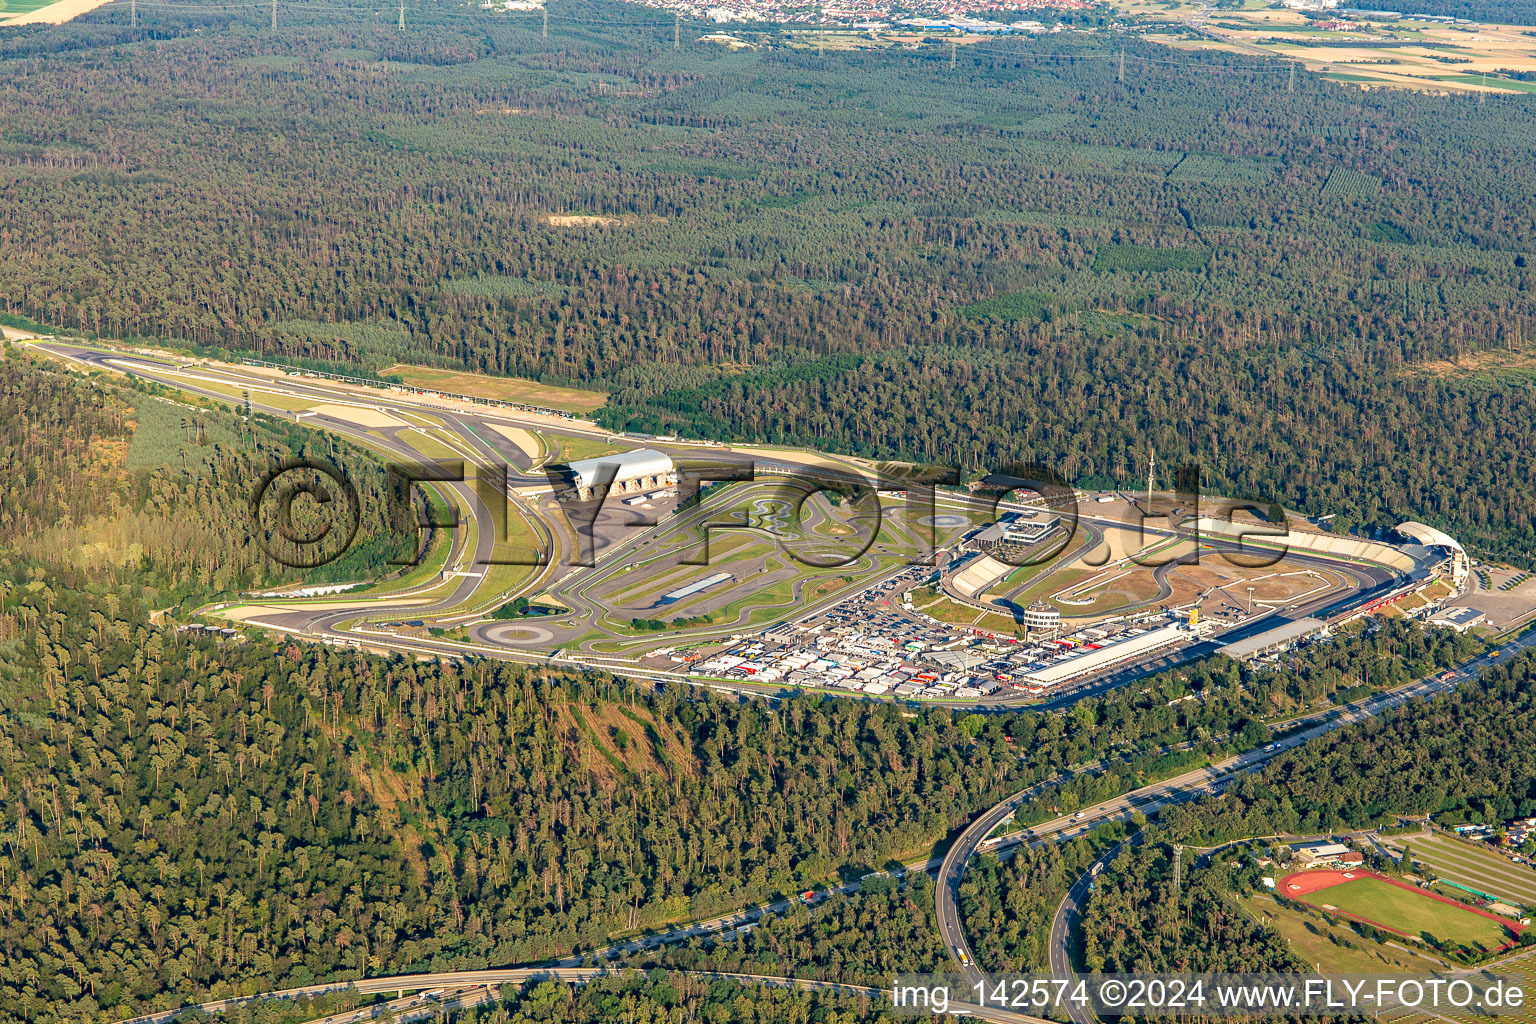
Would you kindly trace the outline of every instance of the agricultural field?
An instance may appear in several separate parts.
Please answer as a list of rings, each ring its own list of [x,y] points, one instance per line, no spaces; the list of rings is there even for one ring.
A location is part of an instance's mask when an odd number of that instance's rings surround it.
[[[1522,986],[1527,994],[1536,990],[1536,952],[1527,952],[1522,954],[1513,954],[1499,961],[1492,972]],[[1441,1013],[1433,1016],[1425,1014],[1398,1011],[1390,1014],[1382,1014],[1381,1019],[1396,1024],[1444,1024],[1447,1020],[1457,1024],[1485,1024],[1491,1018],[1465,1013]],[[1526,1007],[1521,1011],[1502,1014],[1496,1019],[1507,1024],[1531,1024],[1536,1021],[1536,1010],[1532,1009],[1528,997]]]
[[[1149,36],[1180,49],[1221,49],[1244,54],[1263,53],[1295,62],[1334,81],[1370,87],[1388,86],[1444,93],[1526,94],[1536,90],[1536,83],[1518,77],[1536,70],[1536,41],[1523,26],[1492,24],[1442,24],[1407,18],[1387,18],[1355,12],[1329,12],[1326,17],[1307,18],[1302,12],[1249,4],[1239,10],[1222,10],[1219,20],[1205,23],[1201,39],[1174,34]],[[1131,6],[1145,24],[1167,24],[1186,21],[1199,7],[1190,3]]]
[[[52,4],[56,0],[0,0],[0,24],[10,18],[42,9]]]
[[[585,415],[602,407],[608,398],[606,392],[565,388],[524,379],[501,377],[396,363],[380,370],[381,376],[398,378],[408,385],[500,401],[520,403]]]

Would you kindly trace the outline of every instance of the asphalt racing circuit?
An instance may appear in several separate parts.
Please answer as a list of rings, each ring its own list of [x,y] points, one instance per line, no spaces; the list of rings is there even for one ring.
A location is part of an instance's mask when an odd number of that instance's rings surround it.
[[[29,347],[86,369],[140,378],[184,393],[303,423],[344,437],[387,461],[405,465],[452,458],[498,482],[504,470],[505,512],[491,507],[485,487],[468,480],[432,483],[459,508],[463,523],[434,548],[438,571],[376,584],[364,594],[315,597],[253,596],[202,611],[302,638],[417,656],[500,659],[553,664],[654,682],[687,683],[750,696],[778,696],[790,689],[699,676],[633,657],[648,642],[615,607],[625,597],[625,572],[660,562],[656,554],[699,530],[731,502],[724,488],[707,489],[696,504],[659,517],[606,503],[592,531],[594,565],[573,564],[582,545],[565,510],[555,500],[545,466],[592,453],[654,447],[676,460],[702,460],[735,470],[756,469],[757,479],[812,470],[823,480],[868,482],[872,464],[822,453],[616,435],[566,414],[405,389],[368,386],[271,369],[53,341],[35,341]],[[1052,691],[1033,708],[1057,709],[1158,671],[1210,655],[1223,646],[1309,615],[1326,620],[1428,577],[1430,559],[1403,573],[1367,562],[1292,550],[1286,560],[1348,581],[1347,590],[1295,601],[1213,636],[1202,636]],[[659,637],[701,644],[770,629],[778,622],[803,620],[908,567],[890,543],[833,573],[791,572],[760,556],[740,567],[755,585],[783,579],[779,596],[757,608],[731,603],[714,619]],[[937,492],[932,545],[938,549],[994,511],[987,499],[954,490]],[[537,565],[493,565],[501,515],[521,525],[527,555],[539,550]],[[1018,708],[1027,698],[1006,688],[988,699],[924,701],[984,710]],[[552,605],[550,614],[501,621],[490,617],[492,610],[520,598]],[[1124,522],[1092,514],[1091,507],[1077,516],[1084,531],[1124,530]],[[1147,526],[1146,536],[1167,541],[1183,534]],[[912,527],[900,539],[902,553],[917,549]],[[1215,553],[1231,545],[1205,536],[1201,547]],[[540,451],[531,451],[516,438],[537,437]],[[1005,501],[997,509],[1024,510],[1029,506]],[[830,533],[849,530],[829,520]],[[1156,581],[1166,590],[1166,571]]]
[[[751,696],[777,696],[772,689],[734,684],[636,664],[611,648],[631,638],[603,623],[612,602],[594,595],[615,592],[627,567],[674,546],[728,503],[713,495],[651,523],[625,509],[615,510],[623,528],[600,538],[593,566],[571,565],[579,540],[553,499],[544,466],[592,452],[654,447],[679,460],[703,457],[724,465],[785,473],[810,464],[831,478],[865,479],[868,465],[831,455],[615,435],[561,413],[380,388],[170,356],[47,341],[28,346],[88,370],[132,376],[188,394],[300,422],[344,437],[386,460],[410,464],[446,456],[505,475],[507,511],[521,519],[527,544],[547,553],[541,561],[513,568],[490,566],[498,535],[492,498],[467,480],[431,484],[458,507],[468,524],[438,536],[428,569],[350,597],[343,593],[297,599],[262,595],[204,611],[297,637],[416,656],[501,659],[552,664],[655,682],[688,683]],[[937,923],[944,946],[971,980],[982,976],[965,935],[956,897],[968,863],[984,845],[996,851],[1074,840],[1109,822],[1122,822],[1223,789],[1234,780],[1328,731],[1457,687],[1493,662],[1511,659],[1536,639],[1536,630],[1440,675],[1285,724],[1284,737],[1269,746],[1147,786],[999,839],[988,839],[1017,810],[1056,785],[1107,766],[1083,766],[1013,795],[974,819],[940,857],[905,867],[937,874]],[[366,994],[394,993],[396,999],[325,1018],[329,1024],[373,1019],[416,1020],[451,1006],[467,1007],[491,999],[500,985],[548,979],[581,984],[611,968],[596,966],[690,938],[728,936],[800,902],[790,897],[539,966],[372,978],[250,998],[354,988]],[[1077,684],[1030,707],[1056,709],[1303,617],[1327,620],[1361,609],[1427,579],[1434,561],[1426,555],[1402,572],[1378,565],[1291,551],[1287,559],[1347,578],[1347,589],[1301,599],[1225,630]],[[784,619],[807,617],[905,569],[907,563],[870,557],[849,587],[792,588]],[[1071,976],[1072,924],[1087,896],[1090,875],[1075,883],[1055,915],[1050,942],[1052,974]],[[940,492],[936,518],[951,537],[979,521],[987,503],[964,493]],[[557,603],[561,613],[498,621],[488,612],[520,597]],[[709,974],[713,977],[878,995],[878,990],[801,979]],[[693,631],[701,638],[772,628],[739,613]],[[956,1003],[952,1009],[985,1020],[1043,1024],[1024,1014]],[[1017,697],[951,703],[975,710],[1018,710]],[[440,623],[463,631],[455,637],[405,631],[411,621]],[[1123,522],[1083,513],[1079,520],[1088,530],[1124,529]],[[851,882],[815,893],[812,903],[859,887]],[[139,1024],[166,1021],[175,1010],[134,1019]],[[1102,866],[1124,848],[1124,842],[1101,855]],[[1181,534],[1149,528],[1149,535],[1176,538]],[[1206,548],[1220,552],[1226,543],[1207,539]],[[1072,1019],[1087,1024],[1091,1017],[1077,1009]]]

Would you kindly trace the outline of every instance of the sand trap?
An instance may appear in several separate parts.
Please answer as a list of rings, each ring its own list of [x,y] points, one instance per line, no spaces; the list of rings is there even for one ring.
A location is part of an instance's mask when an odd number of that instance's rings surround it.
[[[505,438],[511,441],[526,455],[531,459],[536,459],[541,451],[541,447],[536,437],[529,431],[523,428],[495,423],[489,425]]]
[[[853,459],[846,461],[836,457],[785,449],[745,447],[733,447],[726,449],[737,453],[747,453],[759,456],[766,462],[782,462],[829,469],[845,473],[860,468],[852,464]],[[870,482],[874,482],[873,474],[869,474]]]
[[[374,408],[336,404],[320,404],[311,407],[313,412],[346,422],[369,428],[404,427],[408,425],[398,418]]]
[[[519,411],[514,417],[537,427],[547,426],[569,432],[606,437],[610,433],[593,422],[574,416]],[[324,385],[335,392],[349,394],[370,400],[379,400],[387,393],[382,389],[336,381],[325,381]],[[456,411],[482,416],[487,415],[487,408],[483,405],[439,395],[430,400],[432,405]],[[209,363],[208,365],[252,375],[259,375],[280,380],[297,376],[282,371],[264,367],[237,366],[223,363]],[[391,404],[414,407],[415,403],[410,397],[402,399],[390,396]],[[512,414],[499,410],[494,414],[505,417]]]
[[[546,217],[547,224],[558,227],[573,226],[599,226],[608,227],[621,225],[622,221],[618,218],[589,215],[561,214],[551,214]]]

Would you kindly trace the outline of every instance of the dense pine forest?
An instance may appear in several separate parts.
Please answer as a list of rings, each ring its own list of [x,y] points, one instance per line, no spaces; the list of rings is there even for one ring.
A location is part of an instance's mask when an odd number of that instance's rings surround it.
[[[50,363],[8,350],[0,366],[0,550],[17,560],[6,569],[20,576],[27,562],[61,573],[54,586],[78,586],[89,580],[142,587],[140,598],[189,612],[199,601],[246,588],[307,579],[358,579],[385,575],[396,562],[410,559],[420,543],[411,508],[389,491],[385,471],[362,450],[318,432],[267,416],[241,417],[222,406],[202,407],[156,393],[164,389],[131,390],[119,379],[81,380]],[[342,468],[359,486],[358,541],[335,563],[301,574],[272,559],[270,552],[293,557],[276,536],[265,547],[256,535],[249,503],[256,484],[271,466],[300,456]]]
[[[698,971],[717,971],[771,975],[788,973],[796,976],[883,988],[896,974],[946,971],[952,965],[940,939],[935,910],[935,884],[927,873],[915,872],[899,881],[886,876],[870,876],[855,893],[835,894],[812,910],[797,909],[785,917],[766,920],[747,933],[719,943],[702,940],[631,958],[640,968],[658,964]]]
[[[659,971],[639,976],[617,976],[575,989],[555,983],[544,983],[504,996],[500,1005],[465,1015],[474,1024],[586,1024],[618,1020],[631,1024],[667,1024],[680,1020],[705,1020],[722,1024],[756,1024],[763,1021],[808,1022],[815,1024],[891,1024],[914,1017],[898,1015],[883,1001],[868,995],[831,992],[800,992],[747,986],[725,979],[695,979]],[[918,1018],[935,1021],[947,1018]]]
[[[1477,685],[1373,719],[1368,724],[1335,733],[1281,757],[1261,775],[1245,779],[1221,798],[1170,811],[1164,820],[1172,835],[1221,841],[1251,835],[1356,828],[1393,823],[1398,815],[1436,814],[1438,820],[1500,821],[1536,813],[1536,738],[1531,731],[1536,700],[1536,659],[1525,657],[1486,672]]]
[[[1282,755],[1259,776],[1244,775],[1225,795],[1163,809],[1151,833],[1157,839],[1124,852],[1099,888],[1083,925],[1082,954],[1093,969],[1113,971],[1162,970],[1185,964],[1193,970],[1291,970],[1285,950],[1230,906],[1225,894],[1257,885],[1252,864],[1230,872],[1221,862],[1173,899],[1171,843],[1205,845],[1278,834],[1306,834],[1395,823],[1397,814],[1451,814],[1478,820],[1502,820],[1536,810],[1531,759],[1536,748],[1522,719],[1536,695],[1536,659],[1528,658],[1492,671],[1479,685],[1331,733]],[[1050,920],[1068,890],[1099,854],[1145,822],[1102,827],[1086,841],[1022,853],[1003,863],[985,855],[963,882],[961,906],[978,960],[1001,970],[1046,969]],[[1268,686],[1297,694],[1382,672],[1412,671],[1422,677],[1453,658],[1452,649],[1427,647],[1423,635],[1401,622],[1300,653],[1290,663],[1240,684],[1236,664],[1221,658],[1205,666],[1228,667],[1235,688]],[[1121,773],[1104,781],[1093,780],[1079,798],[1085,805],[1128,790],[1138,777]],[[1364,695],[1348,686],[1330,691],[1340,701]],[[1052,810],[1073,808],[1065,790],[1052,799]],[[1250,735],[1250,748],[1268,736]]]
[[[0,1020],[108,1020],[185,998],[367,973],[523,963],[600,946],[611,936],[716,912],[928,856],[936,842],[1008,793],[1109,755],[1117,761],[1097,782],[1058,787],[1044,804],[1070,809],[1096,798],[1094,786],[1125,784],[1266,739],[1265,717],[1328,705],[1451,662],[1477,643],[1396,623],[1258,672],[1218,658],[1056,714],[970,715],[801,698],[773,707],[497,664],[386,659],[255,635],[223,643],[175,631],[174,623],[211,594],[288,578],[254,550],[247,523],[250,480],[265,460],[295,449],[323,453],[368,480],[367,455],[292,424],[187,406],[104,377],[81,377],[9,352],[0,397],[0,449],[9,458],[0,546],[0,905]],[[678,949],[663,966],[787,972],[870,983],[899,963],[943,964],[931,934],[932,889],[924,876],[903,887],[877,885],[817,912],[763,925],[738,947]],[[369,514],[351,571],[374,575],[411,543],[383,513]]]
[[[1210,488],[1341,514],[1344,527],[1430,519],[1482,551],[1536,565],[1530,289],[1536,137],[1525,98],[1472,102],[1301,79],[1290,93],[1246,58],[1182,56],[1131,41],[1125,82],[1108,59],[1124,41],[1069,34],[948,52],[671,49],[671,20],[625,6],[569,0],[543,39],[528,16],[419,11],[405,34],[366,11],[335,18],[288,6],[277,34],[249,14],[145,9],[132,30],[115,4],[66,26],[0,35],[0,308],[72,331],[374,372],[400,360],[600,388],[613,395],[598,417],[610,426],[780,442],[978,467],[1035,458],[1087,482],[1132,476],[1152,443],[1164,462],[1199,462]],[[419,540],[364,451],[294,425],[57,370],[8,349],[0,366],[0,1011],[0,1021],[109,1021],[154,1005],[365,973],[524,963],[917,858],[998,798],[1074,765],[1116,759],[1021,812],[1045,817],[1267,738],[1273,718],[1343,701],[1451,665],[1477,642],[1393,622],[1260,671],[1215,658],[1053,715],[970,715],[801,698],[771,707],[522,667],[380,658],[260,636],[220,644],[173,628],[205,600],[299,578],[264,555],[248,524],[251,482],[292,453],[335,461],[363,484],[363,538],[319,579],[377,577]],[[1167,835],[1208,839],[1363,824],[1428,809],[1479,817],[1533,812],[1528,661],[1489,684],[1308,745],[1219,799],[1169,813]],[[875,983],[895,967],[937,966],[930,884],[918,877],[763,926],[736,945],[677,948],[642,966],[781,972]],[[857,997],[747,989],[660,973],[576,990],[539,986],[479,1015],[483,1020],[872,1020]],[[962,897],[978,957],[993,970],[1043,965],[1043,921],[1112,830],[1091,841],[979,864]],[[1132,965],[1141,908],[1161,906],[1145,963],[1168,964],[1191,942],[1266,954],[1248,924],[1223,910],[1219,877],[1171,902],[1152,846],[1138,881],[1095,909],[1096,957]]]
[[[1173,843],[1200,847],[1257,837],[1317,834],[1396,824],[1400,816],[1436,815],[1436,821],[1502,821],[1536,812],[1536,741],[1530,727],[1536,696],[1536,658],[1528,655],[1486,673],[1479,684],[1322,737],[1277,759],[1258,776],[1245,777],[1224,795],[1168,809],[1149,833],[1155,837],[1121,855],[1098,882],[1082,921],[1078,939],[1081,961],[1092,970],[1294,970],[1301,967],[1282,939],[1233,902],[1233,895],[1257,891],[1262,870],[1250,854],[1236,852],[1213,858],[1208,866],[1187,872],[1187,883],[1176,893],[1173,886]],[[998,869],[999,881],[981,885],[978,911],[1020,898],[1025,868]],[[1031,950],[1024,935],[1005,948]],[[1056,881],[1059,894],[1074,878]]]
[[[941,47],[818,55],[776,44],[737,53],[688,39],[674,52],[670,20],[626,5],[569,0],[542,39],[535,15],[415,11],[407,33],[351,8],[334,18],[297,8],[275,35],[253,15],[150,10],[134,31],[114,5],[63,28],[9,33],[0,42],[0,164],[0,305],[40,321],[106,336],[139,336],[374,372],[399,359],[600,387],[614,394],[600,418],[609,425],[809,445],[979,467],[1035,458],[1085,482],[1136,476],[1150,444],[1168,461],[1199,462],[1209,487],[1341,515],[1341,527],[1431,519],[1483,551],[1525,563],[1536,548],[1530,362],[1534,149],[1529,97],[1441,97],[1300,78],[1293,93],[1253,58],[1181,53],[1083,32],[963,48],[953,72]],[[1124,44],[1130,60],[1124,83],[1110,57]]]

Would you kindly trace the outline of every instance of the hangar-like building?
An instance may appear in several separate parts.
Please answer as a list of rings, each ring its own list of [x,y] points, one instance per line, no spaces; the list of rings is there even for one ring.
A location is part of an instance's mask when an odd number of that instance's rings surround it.
[[[560,500],[581,501],[603,498],[609,495],[625,495],[640,494],[677,483],[676,468],[669,456],[655,449],[637,449],[630,451],[596,458],[574,461],[568,464],[567,481],[570,486],[559,494]],[[608,473],[613,473],[611,481],[605,486],[603,482]]]

